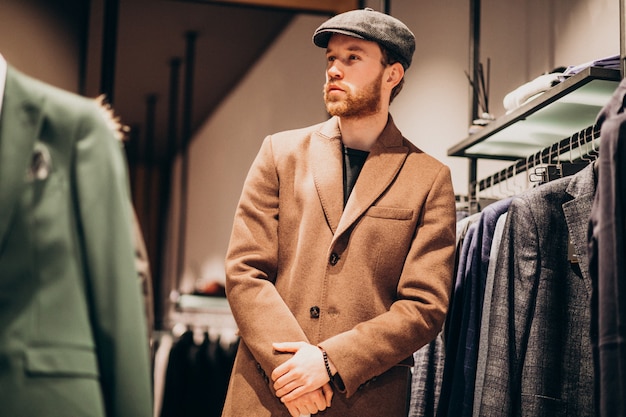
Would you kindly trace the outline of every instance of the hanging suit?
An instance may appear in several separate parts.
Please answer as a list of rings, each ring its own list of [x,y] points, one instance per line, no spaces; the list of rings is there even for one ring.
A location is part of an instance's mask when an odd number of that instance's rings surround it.
[[[593,415],[593,367],[591,343],[589,338],[591,285],[586,247],[587,239],[587,226],[595,191],[593,167],[590,165],[575,175],[555,180],[515,197],[510,206],[497,260],[490,314],[488,349],[479,415],[494,417],[526,416],[531,417],[584,417]]]
[[[96,102],[58,89],[26,76],[9,66],[0,114],[0,414],[9,417],[52,417],[65,416],[88,417],[152,417],[152,405],[146,324],[134,261],[131,213],[126,167],[120,144],[102,110]]]
[[[446,330],[446,358],[441,390],[441,397],[437,411],[437,416],[468,417],[472,415],[476,371],[480,330],[487,273],[491,261],[490,257],[491,247],[498,218],[507,211],[512,198],[507,198],[493,203],[483,209],[478,219],[468,231],[460,258],[455,287],[448,320],[453,326]]]
[[[503,213],[497,220],[492,242],[489,256],[490,260],[487,270],[487,275],[485,281],[485,291],[483,301],[483,308],[481,312],[481,320],[478,345],[478,353],[476,367],[476,374],[474,386],[473,416],[478,416],[480,409],[480,402],[482,397],[483,385],[485,373],[486,363],[489,347],[488,343],[489,335],[490,305],[491,306],[495,274],[496,272],[497,255],[499,251],[501,240],[506,222],[507,213]]]
[[[622,80],[609,101],[598,115],[597,123],[601,128],[601,149],[598,164],[598,188],[593,205],[589,228],[589,241],[590,271],[594,288],[592,303],[592,324],[591,335],[594,352],[596,412],[599,417],[626,417],[626,334],[626,261],[625,220],[626,170],[623,165],[626,158],[626,112],[626,80]]]

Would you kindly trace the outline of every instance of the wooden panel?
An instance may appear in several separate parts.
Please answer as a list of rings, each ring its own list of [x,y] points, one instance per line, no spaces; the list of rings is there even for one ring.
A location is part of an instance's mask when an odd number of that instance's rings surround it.
[[[359,0],[203,0],[208,3],[235,4],[247,5],[261,7],[269,7],[327,13],[335,14],[359,8]]]

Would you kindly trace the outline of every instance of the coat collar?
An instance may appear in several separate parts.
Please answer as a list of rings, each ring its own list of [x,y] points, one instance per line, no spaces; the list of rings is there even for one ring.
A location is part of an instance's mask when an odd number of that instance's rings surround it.
[[[336,237],[351,227],[354,222],[380,197],[393,181],[405,160],[408,153],[408,147],[404,144],[402,135],[395,125],[390,115],[387,124],[380,136],[373,146],[352,192],[344,210],[343,203],[343,159],[341,141],[341,135],[338,118],[334,117],[323,123],[318,131],[314,133],[311,156],[311,161],[315,184],[328,224]]]
[[[44,96],[40,89],[34,87],[31,79],[14,69],[9,65],[7,69],[7,75],[3,101],[3,107],[0,116],[0,202],[0,249],[3,244],[7,229],[17,205],[17,201],[26,182],[26,175],[35,141],[39,136],[41,126],[42,114],[41,110],[44,100]]]

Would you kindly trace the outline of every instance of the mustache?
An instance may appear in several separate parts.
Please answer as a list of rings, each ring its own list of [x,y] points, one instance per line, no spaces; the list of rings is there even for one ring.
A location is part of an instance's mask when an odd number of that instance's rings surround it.
[[[323,89],[324,93],[328,93],[333,89],[340,89],[347,92],[350,90],[349,87],[342,83],[340,82],[334,81],[332,82],[327,82],[323,85]]]

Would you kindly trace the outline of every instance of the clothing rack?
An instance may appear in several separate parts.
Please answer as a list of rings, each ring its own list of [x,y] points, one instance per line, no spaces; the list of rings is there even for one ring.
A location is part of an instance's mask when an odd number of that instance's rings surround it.
[[[539,159],[532,156],[520,161],[510,168],[508,172],[497,173],[486,179],[477,182],[477,168],[478,160],[482,158],[493,159],[510,159],[506,156],[496,157],[491,153],[485,154],[471,150],[472,147],[485,139],[483,134],[478,142],[476,136],[472,135],[448,150],[448,156],[463,156],[469,159],[469,176],[468,199],[472,207],[471,212],[475,209],[474,205],[477,201],[477,183],[486,188],[512,176],[512,172],[518,173],[526,169],[526,161]],[[481,0],[470,0],[470,17],[469,68],[475,68],[480,56]],[[619,31],[620,59],[621,63],[618,78],[620,80],[626,78],[626,0],[619,0]],[[507,127],[514,122],[512,117],[504,117],[490,125],[489,132],[494,133]],[[575,89],[579,86],[564,86],[565,82],[553,88],[551,94],[556,100],[563,94],[569,94],[570,88]],[[473,94],[470,94],[470,120],[474,120],[476,114],[477,102]],[[604,73],[597,76],[602,79],[613,79]],[[545,107],[551,99],[540,104],[539,108]],[[530,114],[519,114],[520,118],[524,119]],[[523,111],[518,109],[517,114]]]
[[[170,312],[167,318],[167,326],[175,335],[179,335],[186,330],[208,331],[212,334],[218,334],[222,336],[226,336],[229,340],[235,338],[237,331],[237,326],[227,301],[225,297],[214,297],[200,296],[188,294],[180,294],[176,300],[173,308]]]
[[[226,298],[188,294],[180,294],[174,301],[174,306],[168,317],[168,331],[163,331],[160,335],[154,362],[154,415],[160,417],[192,417],[196,416],[217,417],[221,415],[239,338],[236,325]]]
[[[571,136],[553,144],[525,158],[520,159],[512,165],[477,182],[477,190],[482,191],[524,172],[530,171],[530,169],[543,165],[547,165],[547,169],[538,175],[555,175],[562,176],[569,173],[568,168],[572,167],[575,171],[581,164],[585,165],[589,160],[585,158],[589,156],[593,157],[593,153],[597,152],[598,148],[595,142],[600,136],[600,128],[596,125],[592,125],[575,133]],[[591,143],[591,152],[583,152],[582,147]],[[574,150],[578,148],[579,152],[574,157]]]

